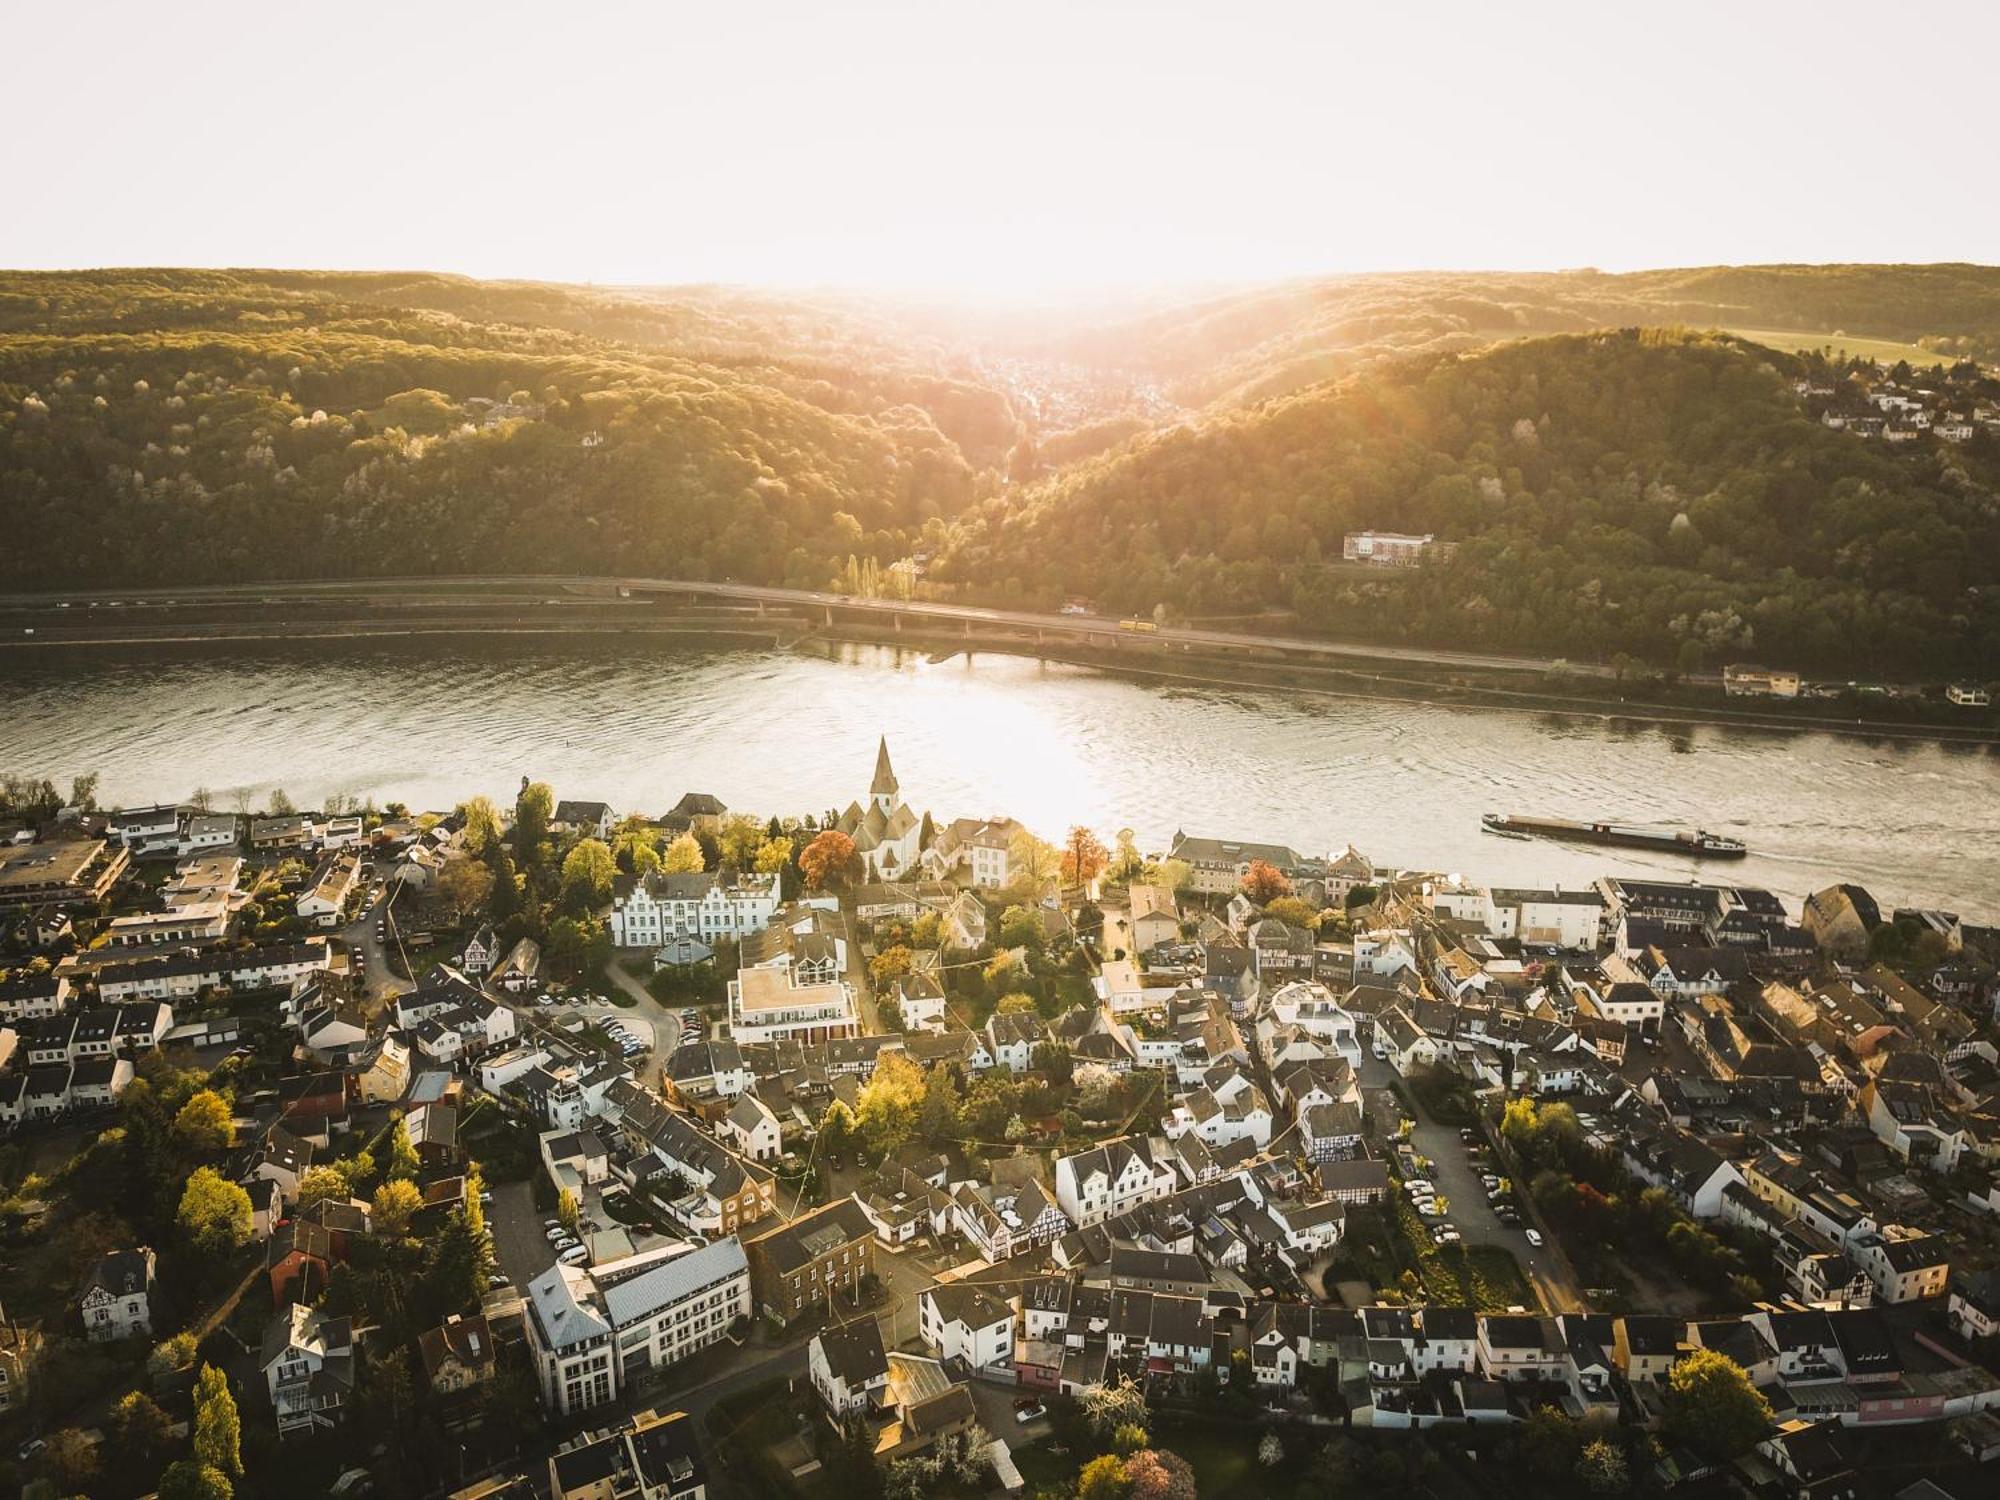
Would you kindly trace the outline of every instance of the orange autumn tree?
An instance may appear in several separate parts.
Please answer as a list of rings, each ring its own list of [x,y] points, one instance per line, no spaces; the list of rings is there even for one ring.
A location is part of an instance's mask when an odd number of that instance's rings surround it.
[[[1288,878],[1272,864],[1262,860],[1255,860],[1250,863],[1241,881],[1241,888],[1255,902],[1262,906],[1291,893],[1292,885]]]
[[[817,835],[799,855],[799,867],[806,882],[811,889],[839,889],[852,882],[861,874],[862,864],[852,838],[836,829],[829,829]]]
[[[1110,851],[1088,827],[1076,826],[1070,829],[1063,847],[1061,871],[1064,882],[1070,885],[1088,885],[1106,868]]]

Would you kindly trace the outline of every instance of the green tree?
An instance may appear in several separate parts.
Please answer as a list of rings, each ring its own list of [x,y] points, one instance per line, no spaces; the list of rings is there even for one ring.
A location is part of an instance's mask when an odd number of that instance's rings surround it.
[[[352,1195],[348,1181],[348,1175],[336,1166],[309,1166],[298,1177],[298,1208],[311,1208],[323,1198],[334,1198],[343,1202]]]
[[[65,1494],[85,1494],[98,1473],[100,1465],[96,1444],[75,1427],[67,1426],[50,1433],[45,1440],[41,1459]]]
[[[1699,1347],[1677,1361],[1669,1372],[1664,1402],[1665,1429],[1711,1459],[1724,1462],[1744,1452],[1770,1429],[1773,1420],[1771,1408],[1741,1366],[1716,1350]]]
[[[209,1256],[227,1256],[248,1242],[253,1230],[253,1207],[246,1189],[204,1166],[188,1176],[177,1211],[177,1222],[198,1250]]]
[[[391,1178],[378,1187],[371,1200],[371,1221],[377,1231],[390,1236],[399,1236],[407,1231],[415,1215],[423,1206],[422,1195],[413,1182],[402,1178]]]
[[[414,1180],[420,1170],[421,1162],[409,1135],[406,1121],[399,1115],[392,1123],[388,1135],[389,1158],[385,1174],[388,1178]]]
[[[853,1111],[844,1101],[836,1099],[828,1107],[821,1119],[815,1143],[815,1148],[838,1155],[847,1151],[852,1144],[857,1124]]]
[[[683,833],[669,844],[661,860],[661,868],[664,873],[671,874],[698,873],[704,869],[704,856],[699,840],[691,833]]]
[[[1307,931],[1317,931],[1321,921],[1321,912],[1309,903],[1295,896],[1282,896],[1265,905],[1265,914]]]
[[[192,1459],[183,1459],[171,1464],[161,1475],[158,1490],[158,1500],[233,1500],[233,1488],[227,1475],[219,1469]]]
[[[1557,1408],[1542,1406],[1536,1408],[1521,1425],[1517,1440],[1523,1466],[1541,1481],[1554,1482],[1568,1477],[1576,1467],[1584,1440],[1579,1423]]]
[[[132,1390],[121,1397],[112,1409],[113,1432],[119,1449],[121,1462],[150,1468],[167,1446],[171,1436],[171,1419],[152,1397],[142,1391]]]
[[[240,1454],[240,1421],[237,1407],[224,1373],[205,1363],[198,1374],[194,1392],[193,1455],[197,1463],[214,1469],[231,1478],[241,1477],[243,1470]]]
[[[911,949],[902,945],[895,945],[879,951],[869,964],[870,978],[877,989],[887,988],[897,979],[910,973],[914,962],[914,956]]]
[[[1024,948],[1033,953],[1040,953],[1044,942],[1044,932],[1039,913],[1019,905],[1011,905],[1003,910],[1000,921],[998,946],[1004,949]]]
[[[458,920],[462,921],[483,906],[492,896],[497,879],[491,865],[482,860],[462,855],[455,855],[447,859],[437,875],[435,883],[438,897]]]
[[[175,1136],[188,1150],[205,1155],[219,1152],[228,1146],[233,1136],[232,1111],[222,1095],[211,1089],[201,1089],[190,1096],[175,1114],[173,1128]]]
[[[565,857],[562,867],[562,899],[575,910],[595,910],[609,900],[617,870],[616,861],[609,847],[597,838],[585,838],[577,842]]]
[[[1076,1491],[1076,1500],[1125,1500],[1127,1489],[1123,1459],[1113,1454],[1104,1454],[1087,1462],[1079,1473]]]
[[[938,1064],[930,1071],[917,1121],[917,1131],[926,1142],[941,1147],[958,1140],[962,1133],[960,1092],[950,1071],[944,1064]]]
[[[860,1130],[872,1150],[879,1154],[887,1153],[908,1138],[916,1122],[925,1094],[925,1078],[919,1066],[899,1050],[880,1053],[872,1075],[860,1092],[856,1117]]]
[[[1598,1495],[1621,1494],[1630,1487],[1630,1477],[1626,1456],[1622,1449],[1606,1438],[1598,1438],[1583,1446],[1575,1467],[1575,1476],[1588,1492]]]
[[[490,798],[481,795],[470,798],[456,809],[463,819],[462,839],[466,850],[477,857],[500,839],[501,823],[499,811]]]
[[[534,782],[524,787],[518,797],[515,810],[514,855],[516,862],[525,869],[539,862],[541,845],[546,838],[555,803],[553,791],[546,783]]]
[[[725,819],[717,836],[722,859],[736,870],[752,870],[766,837],[764,825],[754,818],[746,815],[733,815]]]
[[[1009,869],[1015,880],[1035,891],[1060,872],[1063,852],[1024,829],[1018,829],[1011,838],[1009,845]]]

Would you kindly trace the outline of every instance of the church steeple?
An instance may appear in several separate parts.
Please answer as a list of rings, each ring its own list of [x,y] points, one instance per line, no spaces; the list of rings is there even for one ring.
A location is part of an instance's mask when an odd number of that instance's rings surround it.
[[[870,791],[871,800],[886,815],[893,812],[898,796],[899,785],[892,768],[884,734],[879,743],[877,759]]]

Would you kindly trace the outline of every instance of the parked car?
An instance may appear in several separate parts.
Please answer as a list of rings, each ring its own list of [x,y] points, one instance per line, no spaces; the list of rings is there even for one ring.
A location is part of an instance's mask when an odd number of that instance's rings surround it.
[[[1025,1425],[1042,1417],[1045,1413],[1045,1407],[1037,1403],[1018,1409],[1015,1413],[1016,1424]]]
[[[579,1244],[573,1244],[567,1248],[560,1251],[557,1256],[558,1262],[567,1265],[576,1265],[584,1263],[588,1258],[588,1251]]]

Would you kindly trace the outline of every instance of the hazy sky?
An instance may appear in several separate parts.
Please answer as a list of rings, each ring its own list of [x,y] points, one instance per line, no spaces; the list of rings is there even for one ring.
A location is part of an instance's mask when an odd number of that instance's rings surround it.
[[[0,186],[0,263],[28,267],[155,264],[429,268],[483,275],[630,282],[716,281],[1020,292],[1405,267],[1631,267],[1768,260],[2000,260],[2000,191],[1976,122],[1989,114],[2000,56],[2000,4],[1730,3],[1175,3],[727,0],[722,4],[351,3],[340,7],[69,0],[10,7],[0,61],[8,143]]]

